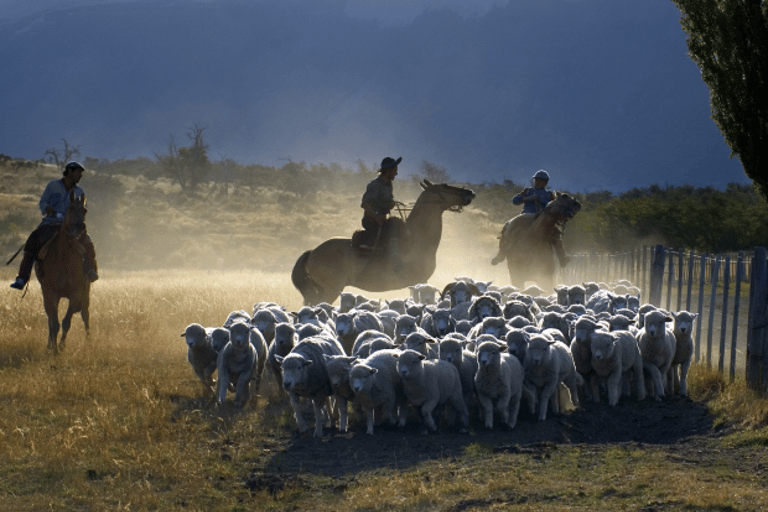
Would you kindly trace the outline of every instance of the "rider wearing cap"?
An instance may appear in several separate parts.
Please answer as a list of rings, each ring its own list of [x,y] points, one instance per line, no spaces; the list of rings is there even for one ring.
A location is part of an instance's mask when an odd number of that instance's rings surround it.
[[[546,188],[550,178],[548,172],[542,169],[536,172],[533,176],[534,187],[527,187],[511,199],[514,205],[523,205],[521,215],[509,221],[502,231],[499,252],[492,260],[492,264],[495,265],[504,259],[504,254],[508,253],[513,237],[509,236],[514,228],[516,219],[525,215],[535,215],[544,209],[548,203],[556,198],[556,193]],[[551,241],[561,266],[565,267],[571,258],[566,255],[562,240],[562,227],[556,230],[556,235]]]
[[[79,199],[85,195],[83,188],[78,185],[85,167],[78,162],[72,161],[65,165],[62,178],[50,181],[46,187],[39,201],[39,207],[44,217],[36,229],[31,233],[24,246],[24,251],[17,278],[10,286],[21,291],[29,280],[35,259],[42,247],[59,231],[70,203],[69,195],[73,190],[75,198]],[[84,232],[79,239],[86,250],[84,268],[86,277],[92,282],[98,279],[97,267],[94,246],[88,234]]]
[[[398,165],[402,161],[402,157],[395,159],[387,157],[382,160],[379,171],[379,176],[369,183],[362,198],[361,206],[364,210],[362,225],[365,231],[359,247],[364,250],[373,250],[377,244],[381,229],[395,203],[392,183],[398,173]]]

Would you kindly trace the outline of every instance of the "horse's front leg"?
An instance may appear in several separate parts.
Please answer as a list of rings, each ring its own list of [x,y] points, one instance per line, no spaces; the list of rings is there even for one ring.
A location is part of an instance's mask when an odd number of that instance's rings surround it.
[[[46,314],[48,318],[49,333],[48,344],[47,348],[53,350],[54,353],[58,353],[57,340],[59,328],[58,311],[58,305],[59,299],[56,297],[48,296],[44,296],[44,306]]]
[[[71,321],[73,316],[76,311],[80,309],[79,305],[74,301],[70,300],[68,306],[67,310],[63,319],[62,318],[61,326],[62,334],[58,344],[60,350],[63,350],[65,348],[66,338],[69,330],[71,326]]]

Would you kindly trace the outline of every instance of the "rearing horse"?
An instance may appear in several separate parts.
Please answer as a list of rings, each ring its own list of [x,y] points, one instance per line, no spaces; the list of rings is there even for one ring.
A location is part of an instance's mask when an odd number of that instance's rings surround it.
[[[436,253],[442,236],[442,213],[454,207],[460,208],[469,204],[475,197],[475,193],[469,189],[443,184],[433,184],[424,179],[420,185],[423,190],[405,222],[404,234],[398,242],[400,253],[401,265],[395,265],[386,254],[375,254],[371,256],[362,256],[354,249],[349,238],[332,238],[322,243],[314,249],[304,252],[298,259],[292,271],[292,282],[301,293],[306,305],[322,302],[332,303],[347,286],[353,286],[364,290],[378,292],[398,289],[429,280],[436,268]]]
[[[85,216],[87,211],[84,197],[76,198],[72,190],[69,197],[70,203],[59,231],[38,256],[35,266],[35,272],[42,289],[45,311],[48,317],[49,334],[48,347],[55,353],[64,348],[67,334],[70,327],[73,314],[79,312],[83,321],[87,337],[89,329],[89,304],[90,282],[85,276],[83,256],[86,248],[77,240],[85,231]],[[67,298],[69,302],[67,311],[61,323],[62,338],[57,342],[59,329],[58,308],[61,298]]]

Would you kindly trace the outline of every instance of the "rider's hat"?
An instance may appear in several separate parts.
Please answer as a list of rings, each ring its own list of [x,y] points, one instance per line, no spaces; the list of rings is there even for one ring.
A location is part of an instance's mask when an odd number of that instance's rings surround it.
[[[539,170],[533,175],[533,179],[542,179],[548,182],[550,178],[549,179],[549,174],[544,170]]]
[[[390,169],[390,168],[398,166],[401,161],[402,161],[402,157],[398,157],[396,160],[390,157],[385,157],[381,163],[381,167],[379,171],[380,172]]]
[[[85,167],[80,163],[76,161],[69,161],[65,166],[63,173],[64,176],[67,176],[68,172],[74,170],[79,169],[83,171],[85,170]]]

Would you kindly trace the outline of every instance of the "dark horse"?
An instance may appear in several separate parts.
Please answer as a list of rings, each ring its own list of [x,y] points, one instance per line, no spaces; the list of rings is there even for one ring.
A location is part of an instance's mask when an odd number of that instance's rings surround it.
[[[48,347],[56,353],[65,346],[65,342],[73,314],[79,312],[82,318],[87,336],[89,329],[89,304],[90,282],[86,277],[84,270],[84,261],[85,247],[77,240],[85,231],[85,216],[87,211],[84,197],[76,199],[72,190],[69,197],[70,203],[59,231],[49,243],[41,250],[35,265],[35,272],[42,289],[45,311],[48,317],[49,332]],[[68,298],[68,308],[61,324],[62,335],[57,344],[59,328],[58,309],[61,298]]]
[[[304,252],[297,261],[292,272],[292,282],[301,293],[305,304],[332,303],[346,286],[352,286],[369,291],[385,291],[403,288],[429,280],[436,268],[436,253],[442,236],[442,213],[448,209],[465,207],[474,199],[475,193],[469,189],[443,184],[433,184],[424,179],[421,185],[423,190],[401,229],[393,230],[403,232],[398,242],[400,260],[399,265],[385,253],[363,256],[354,249],[349,238],[333,238],[325,241],[314,249]]]

